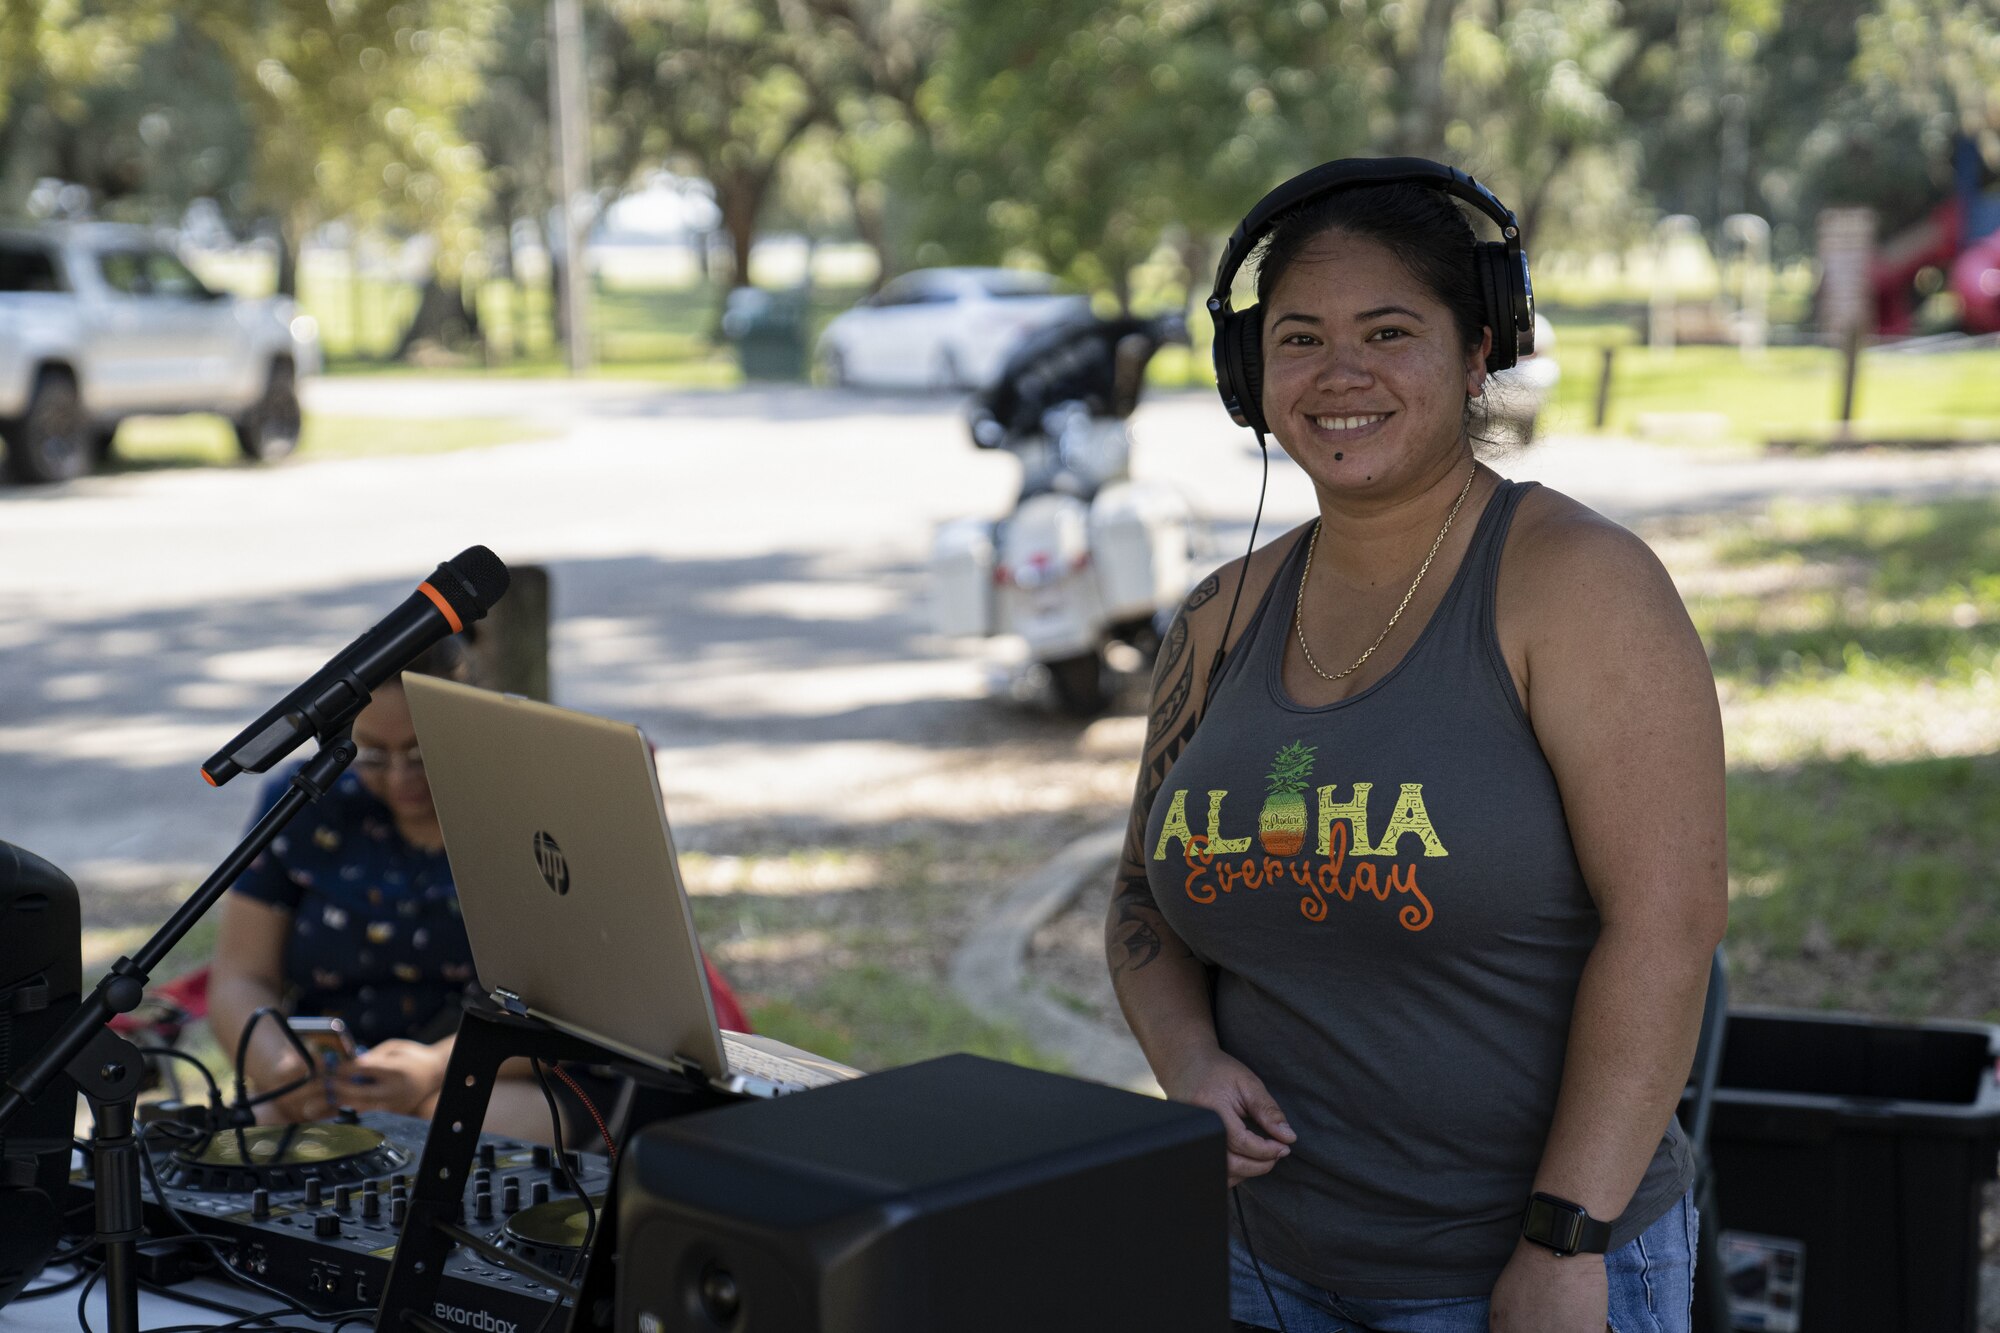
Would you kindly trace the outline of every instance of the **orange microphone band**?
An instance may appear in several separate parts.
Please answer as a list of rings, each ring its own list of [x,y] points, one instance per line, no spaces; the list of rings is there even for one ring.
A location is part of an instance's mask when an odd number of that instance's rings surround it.
[[[418,591],[426,596],[444,615],[453,632],[457,633],[462,631],[464,627],[460,618],[445,599],[427,580],[419,585]]]

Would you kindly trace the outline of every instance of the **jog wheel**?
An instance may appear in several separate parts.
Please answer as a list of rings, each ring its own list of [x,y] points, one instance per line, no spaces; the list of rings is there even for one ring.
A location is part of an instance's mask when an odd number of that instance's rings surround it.
[[[263,1126],[218,1132],[203,1143],[175,1150],[157,1165],[162,1184],[200,1192],[249,1192],[260,1188],[276,1192],[303,1189],[308,1180],[317,1179],[324,1185],[355,1183],[404,1169],[412,1159],[409,1153],[370,1128],[336,1123],[314,1123],[278,1126]]]
[[[567,1280],[572,1279],[583,1253],[589,1220],[582,1198],[570,1197],[536,1205],[515,1214],[498,1233],[497,1240],[503,1249]],[[591,1196],[590,1204],[601,1212],[604,1201],[601,1196]]]

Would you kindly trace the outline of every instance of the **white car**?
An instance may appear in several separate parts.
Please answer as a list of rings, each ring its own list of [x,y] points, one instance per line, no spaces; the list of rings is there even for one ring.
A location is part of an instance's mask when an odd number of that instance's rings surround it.
[[[1010,349],[1029,331],[1090,313],[1088,297],[1063,293],[1053,277],[1032,271],[998,268],[955,267],[918,270],[897,277],[831,321],[817,343],[816,360],[826,381],[834,385],[955,390],[987,387],[998,374]]]
[[[287,298],[240,299],[210,290],[180,260],[169,237],[145,229],[98,222],[0,230],[0,438],[6,445],[6,470],[14,480],[41,483],[71,480],[104,459],[120,420],[137,415],[209,412],[229,417],[243,455],[260,461],[281,458],[295,448],[301,428],[297,383],[321,367],[316,325]]]

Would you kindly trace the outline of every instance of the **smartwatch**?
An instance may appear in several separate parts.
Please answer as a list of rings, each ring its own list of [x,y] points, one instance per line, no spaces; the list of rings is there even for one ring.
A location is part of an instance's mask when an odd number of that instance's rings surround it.
[[[1584,1207],[1550,1194],[1538,1192],[1532,1195],[1523,1217],[1522,1236],[1565,1257],[1581,1253],[1603,1254],[1608,1250],[1612,1224],[1591,1218]]]

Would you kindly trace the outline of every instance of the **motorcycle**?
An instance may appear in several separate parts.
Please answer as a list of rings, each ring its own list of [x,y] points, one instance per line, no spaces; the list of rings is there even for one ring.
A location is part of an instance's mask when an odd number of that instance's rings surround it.
[[[1073,321],[1033,334],[1011,355],[994,384],[974,398],[967,411],[972,442],[982,449],[1008,449],[1022,462],[1022,485],[1011,512],[999,520],[966,518],[940,526],[928,565],[933,628],[942,636],[1017,635],[1026,642],[1028,664],[1008,685],[1015,697],[1050,695],[1061,710],[1076,716],[1100,715],[1124,680],[1149,672],[1167,621],[1190,587],[1199,543],[1193,511],[1178,490],[1159,482],[1131,478],[1129,418],[1138,403],[1147,364],[1162,345],[1187,342],[1185,322],[1176,314],[1159,318]]]

